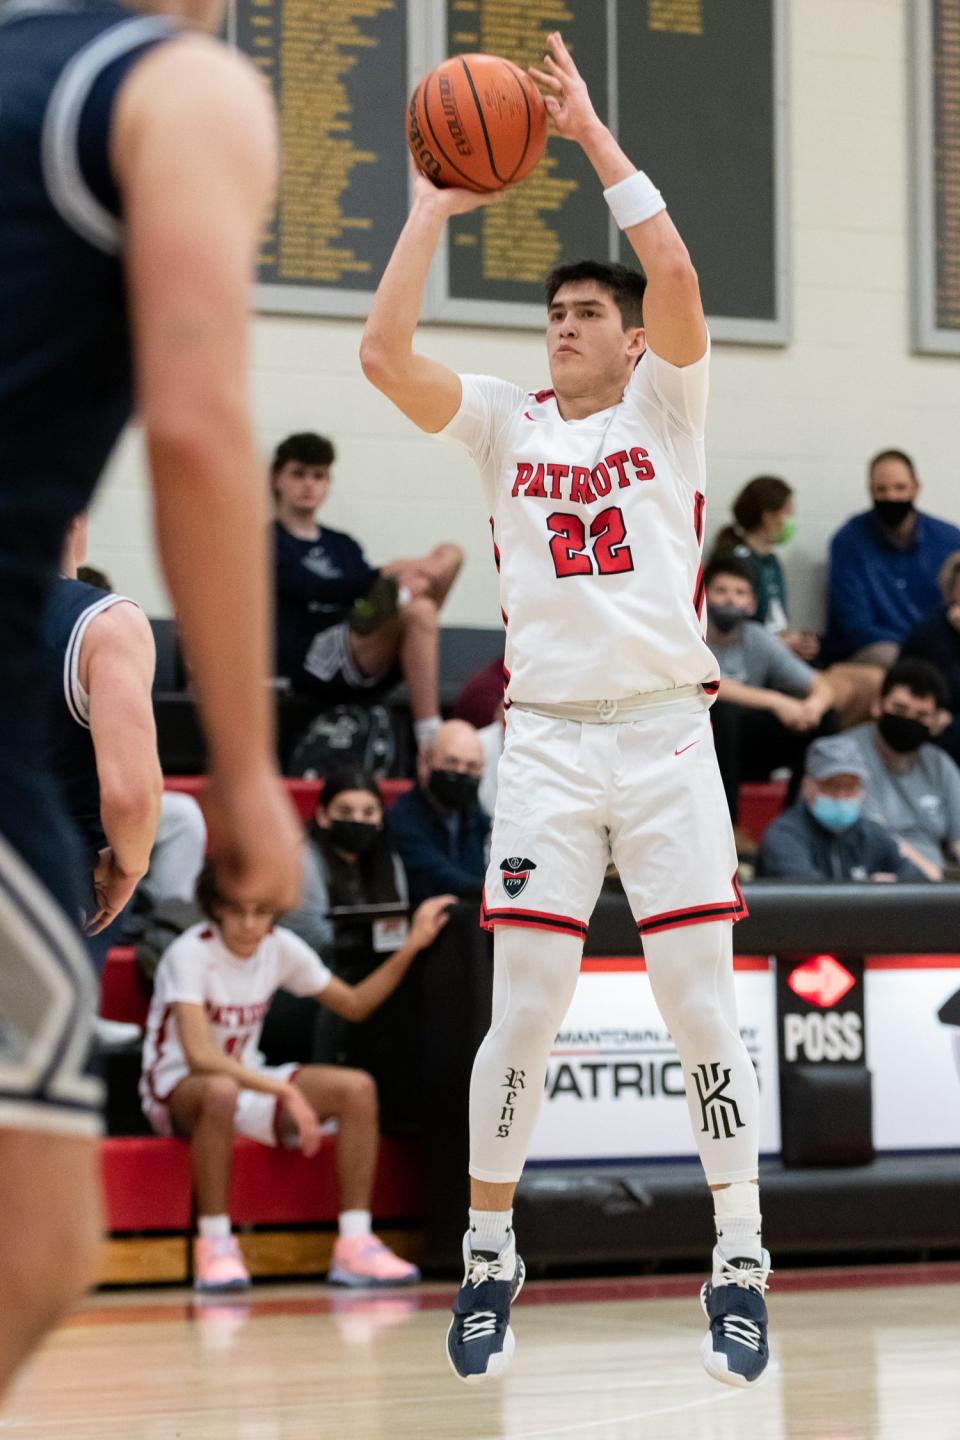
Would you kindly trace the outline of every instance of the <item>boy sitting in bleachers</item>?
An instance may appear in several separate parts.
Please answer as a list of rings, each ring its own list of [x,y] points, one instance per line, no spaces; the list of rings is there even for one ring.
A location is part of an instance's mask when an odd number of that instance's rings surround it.
[[[410,1284],[420,1278],[416,1267],[397,1257],[372,1234],[370,1208],[379,1141],[377,1091],[371,1076],[362,1071],[323,1065],[265,1067],[259,1052],[260,1029],[276,989],[313,997],[337,1014],[354,1021],[363,1020],[395,990],[417,954],[431,944],[445,924],[452,895],[439,896],[417,908],[406,943],[355,987],[334,976],[312,949],[290,931],[275,924],[276,916],[265,903],[226,901],[218,892],[212,866],[206,865],[198,881],[197,900],[208,920],[187,930],[167,950],[157,970],[147,1026],[140,1091],[143,1108],[156,1134],[190,1138],[199,1229],[195,1250],[196,1288],[204,1293],[244,1288],[250,1283],[229,1219],[228,1206],[234,1134],[240,1134],[268,1145],[294,1143],[309,1157],[319,1149],[321,1122],[337,1121],[337,1174],[340,1196],[339,1232],[328,1277],[332,1283],[354,1287]]]

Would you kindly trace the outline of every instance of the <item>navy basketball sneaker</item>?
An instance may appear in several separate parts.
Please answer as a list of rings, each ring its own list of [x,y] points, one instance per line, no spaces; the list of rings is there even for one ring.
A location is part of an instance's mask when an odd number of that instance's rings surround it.
[[[509,1324],[510,1306],[522,1287],[525,1275],[524,1263],[517,1254],[513,1231],[499,1253],[471,1250],[469,1230],[463,1241],[465,1276],[453,1306],[453,1317],[447,1335],[447,1356],[458,1378],[470,1384],[502,1376],[511,1363],[515,1347],[514,1336]]]
[[[713,1272],[711,1280],[703,1285],[700,1296],[710,1327],[701,1347],[701,1357],[708,1373],[722,1383],[747,1388],[760,1380],[768,1365],[767,1310],[763,1296],[770,1271],[770,1256],[764,1249],[760,1264],[750,1258],[725,1259],[716,1246],[713,1252]]]

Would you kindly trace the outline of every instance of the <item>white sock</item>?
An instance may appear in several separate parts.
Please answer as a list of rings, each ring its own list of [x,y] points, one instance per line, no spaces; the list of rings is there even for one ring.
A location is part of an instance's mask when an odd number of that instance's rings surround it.
[[[762,1258],[761,1221],[758,1185],[751,1182],[740,1182],[713,1191],[718,1248],[725,1259],[748,1258],[760,1262]]]
[[[498,1254],[506,1244],[512,1224],[513,1209],[501,1212],[476,1210],[470,1207],[469,1216],[471,1250],[476,1251],[486,1251]]]
[[[206,1239],[212,1239],[229,1237],[231,1230],[230,1216],[226,1214],[219,1215],[202,1215],[198,1217],[198,1228],[200,1237]]]
[[[354,1238],[370,1235],[372,1221],[371,1212],[367,1210],[355,1209],[341,1212],[338,1219],[339,1235],[343,1238]]]
[[[414,722],[414,731],[417,748],[420,752],[429,749],[443,721],[439,715],[434,715]]]

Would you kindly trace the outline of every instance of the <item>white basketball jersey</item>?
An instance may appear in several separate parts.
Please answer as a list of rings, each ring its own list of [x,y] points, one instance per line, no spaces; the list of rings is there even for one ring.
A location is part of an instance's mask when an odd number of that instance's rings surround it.
[[[505,673],[507,701],[552,703],[614,699],[698,683],[715,694],[720,672],[706,643],[702,567],[705,491],[704,427],[710,350],[696,364],[678,369],[647,349],[617,405],[578,421],[563,421],[552,389],[530,394],[511,384],[485,376],[463,375],[461,409],[441,434],[465,445],[478,465],[489,503],[506,636]]]
[[[215,1046],[246,1066],[257,1067],[263,1062],[258,1048],[262,1025],[273,996],[280,986],[299,996],[320,994],[331,978],[330,970],[304,941],[287,929],[275,926],[248,960],[234,955],[224,944],[216,927],[208,922],[193,926],[170,945],[157,968],[145,1034],[140,1092],[143,1103],[166,1100],[175,1086],[191,1072],[180,1038],[173,1006],[180,1002],[202,1005]]]

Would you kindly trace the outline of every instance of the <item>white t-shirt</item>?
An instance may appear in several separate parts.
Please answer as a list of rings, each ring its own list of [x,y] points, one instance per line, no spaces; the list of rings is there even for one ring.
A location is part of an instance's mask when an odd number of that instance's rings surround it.
[[[462,406],[440,435],[464,444],[479,467],[490,511],[506,635],[505,669],[508,701],[551,703],[613,699],[697,683],[714,690],[720,674],[706,642],[702,575],[705,475],[704,435],[710,348],[697,363],[680,369],[647,350],[634,371],[619,404],[578,421],[563,421],[552,389],[529,394],[512,384],[486,376],[462,375]]]
[[[191,1072],[180,1039],[173,1006],[180,1002],[203,1005],[213,1041],[225,1052],[252,1069],[263,1063],[258,1047],[262,1026],[273,995],[281,987],[300,997],[320,994],[331,980],[331,971],[305,942],[284,927],[274,927],[249,959],[238,957],[225,947],[217,927],[208,921],[191,927],[169,946],[158,967],[147,1020],[140,1091],[142,1102],[165,1101],[177,1084]]]

